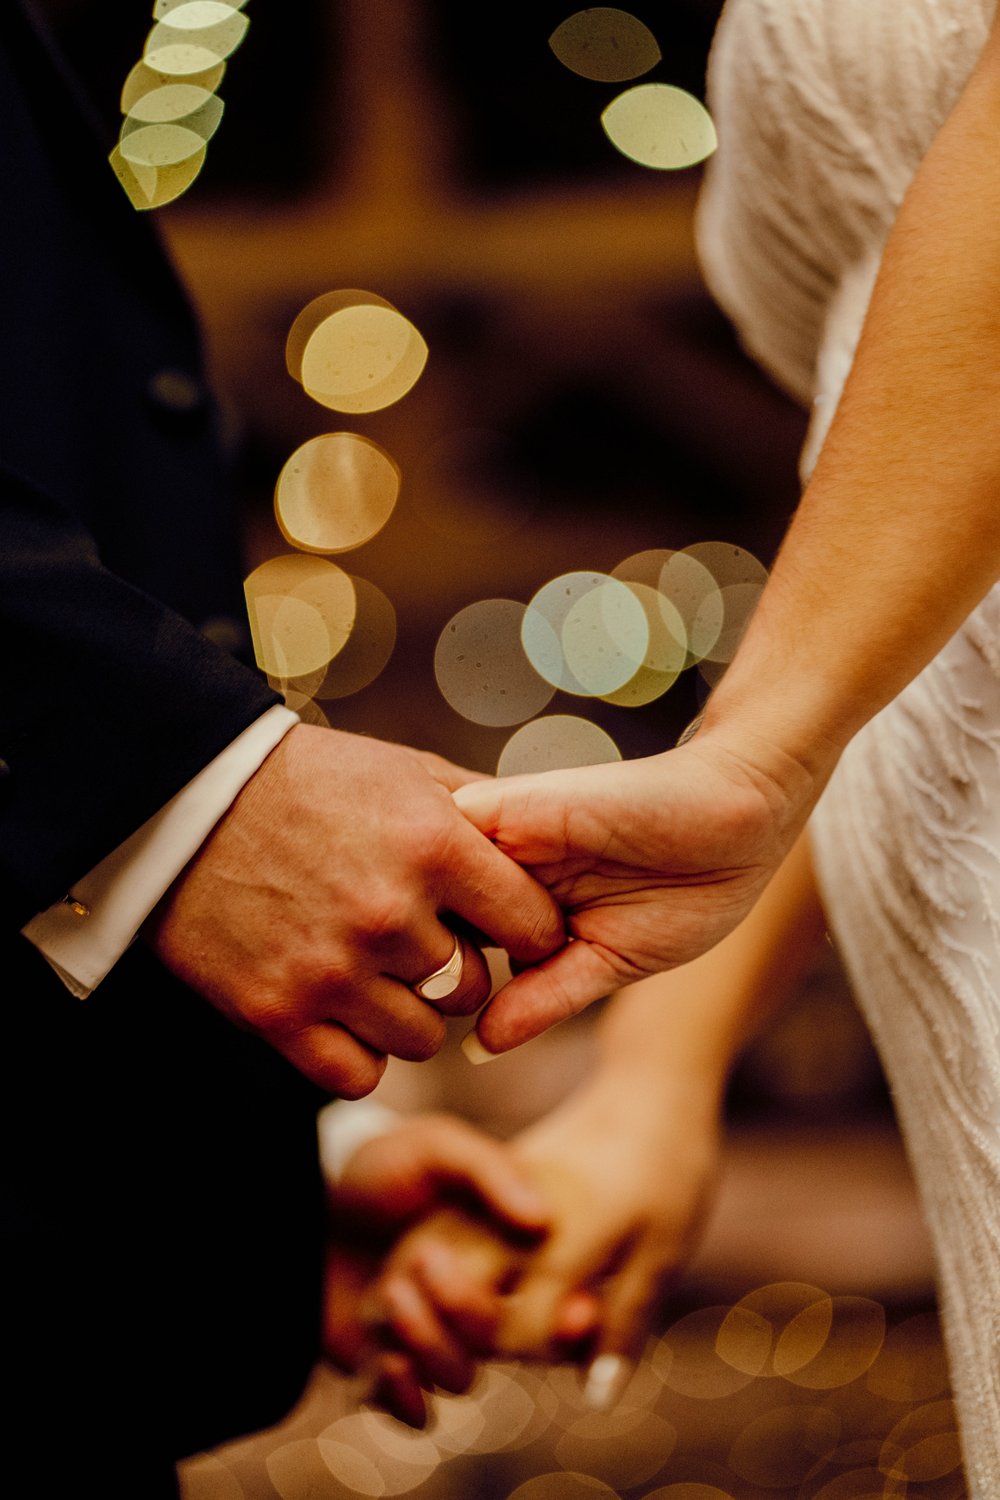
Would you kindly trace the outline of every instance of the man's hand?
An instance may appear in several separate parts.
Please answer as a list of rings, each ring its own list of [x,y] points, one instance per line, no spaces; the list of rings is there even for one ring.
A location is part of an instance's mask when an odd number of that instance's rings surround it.
[[[384,1070],[386,1053],[421,1061],[437,1051],[445,1036],[444,1015],[472,1014],[490,994],[489,971],[472,935],[482,934],[521,962],[537,962],[563,941],[556,903],[532,878],[490,844],[458,812],[447,789],[464,779],[435,758],[423,761],[402,747],[350,734],[298,725],[274,749],[168,893],[149,926],[150,939],[165,964],[236,1023],[258,1032],[320,1086],[350,1098],[370,1093]],[[460,986],[431,1005],[411,987],[448,962],[454,948],[455,928],[462,936],[464,963]]]
[[[532,871],[563,906],[572,942],[545,961],[517,975],[490,1003],[478,1021],[478,1034],[487,1051],[502,1052],[524,1042],[626,983],[694,959],[733,929],[754,903],[801,829],[819,789],[812,777],[777,753],[759,747],[754,760],[704,732],[679,749],[651,758],[477,783],[455,792],[457,806],[504,852]]]
[[[523,1245],[534,1244],[546,1229],[546,1209],[527,1169],[519,1165],[508,1148],[456,1118],[434,1114],[407,1119],[396,1129],[365,1144],[353,1154],[332,1194],[332,1228],[328,1251],[324,1327],[324,1351],[339,1368],[354,1374],[367,1360],[374,1380],[372,1399],[412,1426],[422,1426],[426,1415],[421,1379],[454,1392],[467,1390],[476,1370],[470,1350],[485,1349],[494,1337],[503,1304],[486,1279],[465,1278],[461,1291],[454,1289],[462,1308],[451,1329],[440,1324],[422,1292],[401,1276],[373,1300],[372,1291],[388,1252],[407,1228],[429,1212],[462,1212],[445,1205],[475,1204],[477,1232],[492,1246],[486,1225],[494,1225],[500,1244],[511,1236]],[[430,1347],[419,1376],[404,1346],[412,1342]]]

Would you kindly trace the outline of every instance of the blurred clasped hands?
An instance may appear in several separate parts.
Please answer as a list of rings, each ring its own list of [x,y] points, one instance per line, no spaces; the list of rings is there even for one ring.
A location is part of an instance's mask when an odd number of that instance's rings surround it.
[[[246,787],[162,905],[149,935],[162,959],[238,1024],[256,1031],[324,1089],[354,1099],[374,1089],[390,1054],[417,1061],[433,1056],[446,1037],[445,1017],[475,1013],[481,1052],[506,1052],[620,987],[688,961],[711,947],[742,920],[800,830],[816,793],[802,767],[765,754],[754,759],[705,731],[677,749],[644,759],[492,781],[435,756],[350,734],[299,725],[291,730]],[[344,1369],[371,1368],[375,1401],[411,1425],[423,1425],[426,1390],[465,1391],[480,1357],[496,1354],[591,1360],[587,1399],[605,1405],[644,1332],[648,1312],[689,1250],[716,1166],[719,1104],[717,1084],[670,1075],[649,1090],[605,1068],[555,1112],[506,1146],[447,1116],[420,1117],[357,1150],[336,1190],[325,1334],[328,1353]],[[448,961],[458,934],[464,959],[459,986],[446,998],[428,1001],[415,988]],[[481,945],[506,949],[515,975],[493,998]]]

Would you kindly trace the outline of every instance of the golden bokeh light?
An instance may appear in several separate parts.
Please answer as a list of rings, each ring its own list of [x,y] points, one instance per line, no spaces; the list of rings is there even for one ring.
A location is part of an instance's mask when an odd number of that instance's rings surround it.
[[[763,1364],[753,1373],[776,1374],[772,1356],[785,1332],[800,1315],[815,1307],[825,1308],[831,1301],[829,1295],[819,1287],[809,1283],[786,1281],[764,1285],[749,1292],[734,1305],[724,1323],[727,1333],[724,1337],[732,1341],[738,1338],[738,1330],[742,1327],[746,1333],[751,1363],[763,1347],[765,1338],[764,1329],[758,1327],[756,1320],[770,1331],[771,1343],[765,1354]],[[791,1362],[794,1350],[799,1347],[794,1336],[785,1346],[785,1358]],[[814,1337],[815,1325],[806,1323],[803,1330],[803,1338]],[[817,1351],[820,1345],[811,1345],[805,1359],[811,1358]],[[730,1353],[736,1346],[735,1342],[729,1342]]]
[[[712,662],[728,664],[734,658],[763,592],[762,586],[749,583],[727,585],[718,592],[723,612],[723,624],[714,644],[705,654],[705,659]]]
[[[633,1409],[587,1414],[570,1422],[554,1448],[554,1456],[565,1469],[585,1472],[590,1476],[622,1489],[630,1488],[648,1481],[659,1471],[675,1449],[678,1438],[677,1429],[669,1422],[655,1414]]]
[[[684,1481],[663,1486],[646,1495],[645,1500],[735,1500],[731,1494],[713,1485],[694,1482]]]
[[[366,688],[378,678],[391,658],[397,638],[397,619],[394,607],[384,592],[368,580],[356,575],[348,575],[355,592],[355,616],[349,637],[325,670],[320,672],[314,686],[305,690],[309,696],[324,702],[350,696]],[[291,687],[301,687],[299,678]]]
[[[371,300],[346,306],[323,318],[308,337],[301,355],[301,382],[307,393],[320,404],[340,412],[365,413],[383,409],[405,396],[420,377],[428,356],[427,345],[413,324],[393,307]]]
[[[608,672],[621,674],[616,685],[613,675],[605,691],[613,691],[638,670],[648,645],[648,627],[643,609],[624,584],[604,573],[579,571],[562,575],[542,586],[530,600],[522,624],[522,646],[537,673],[554,686],[582,697],[595,694],[576,677],[567,660],[565,627],[576,606],[589,595],[607,586],[618,591],[618,597],[626,600],[619,625],[631,618],[637,623],[643,644],[637,656],[629,657],[616,640],[609,620],[616,617],[613,605],[598,600],[595,615],[584,611],[575,616],[569,635],[570,648],[586,676],[599,682]]]
[[[192,4],[192,0],[156,0],[153,11],[154,20],[164,20],[172,13],[181,8],[187,8]],[[234,11],[242,10],[246,4],[248,0],[218,0],[218,4]]]
[[[689,168],[711,155],[717,147],[717,134],[708,111],[694,96],[675,86],[657,83],[639,84],[622,93],[606,107],[601,116],[602,125],[612,144],[625,156],[641,165],[660,170]]]
[[[937,1324],[935,1314],[921,1313],[908,1318],[889,1331],[878,1357],[867,1374],[866,1387],[875,1396],[894,1401],[927,1402],[948,1390],[949,1376],[943,1348],[934,1336]]]
[[[211,138],[221,121],[224,110],[223,101],[214,93],[198,85],[187,83],[170,82],[150,88],[138,96],[126,113],[123,137],[144,125],[178,124],[194,132],[204,141]]]
[[[497,598],[480,601],[463,608],[443,627],[434,654],[434,674],[443,697],[455,711],[474,723],[498,727],[521,723],[542,711],[556,690],[536,672],[521,647],[521,629],[526,608],[517,601]]]
[[[763,588],[767,581],[768,571],[762,562],[748,550],[735,544],[718,541],[706,541],[689,545],[683,549],[684,554],[702,565],[711,575],[720,589],[739,584],[752,584]]]
[[[497,774],[503,776],[604,764],[621,759],[621,753],[611,736],[593,722],[571,715],[552,715],[533,720],[516,731],[507,742],[498,759]]]
[[[778,1406],[762,1414],[749,1423],[734,1441],[729,1453],[729,1466],[739,1478],[763,1488],[788,1488],[804,1481],[817,1466],[830,1458],[838,1445],[842,1419],[830,1408],[811,1405]]]
[[[319,557],[296,554],[276,557],[260,565],[246,578],[244,586],[251,632],[257,662],[267,674],[284,679],[299,677],[326,666],[346,643],[354,622],[356,609],[355,590],[350,577],[333,563]]]
[[[882,1305],[866,1297],[838,1296],[814,1304],[800,1313],[786,1326],[776,1344],[773,1357],[774,1372],[800,1387],[811,1390],[829,1390],[846,1385],[866,1374],[878,1356],[885,1339],[885,1313]]]
[[[224,1464],[210,1455],[204,1455],[186,1462],[184,1467],[183,1486],[184,1500],[246,1500],[246,1492],[236,1475]]]
[[[645,608],[633,591],[620,581],[607,577],[604,581],[574,601],[562,623],[561,640],[563,655],[568,671],[588,696],[603,696],[614,693],[634,677],[645,661],[650,645],[650,626]]]
[[[358,1493],[378,1496],[404,1494],[422,1484],[440,1464],[438,1448],[430,1438],[405,1427],[387,1415],[375,1412],[359,1412],[338,1419],[323,1430],[318,1439],[321,1456],[333,1475]],[[364,1459],[373,1465],[382,1487],[370,1490],[371,1478],[366,1472],[359,1487],[356,1467],[348,1454]]]
[[[908,1484],[929,1482],[949,1476],[961,1463],[961,1452],[954,1404],[948,1400],[928,1403],[909,1412],[894,1426],[885,1439],[879,1457],[879,1468],[887,1477],[904,1481]]]
[[[684,623],[688,636],[689,664],[701,660],[710,652],[723,628],[725,613],[718,583],[714,574],[699,558],[686,550],[670,553],[660,571],[657,586],[676,608]]]
[[[176,165],[160,168],[129,161],[123,156],[120,146],[115,147],[109,157],[111,167],[134,207],[139,210],[144,211],[161,207],[177,198],[187,190],[200,172],[206,157],[206,147],[202,141],[200,150]]]
[[[666,1386],[681,1395],[701,1400],[718,1400],[733,1396],[751,1382],[754,1376],[724,1361],[717,1351],[717,1338],[731,1310],[723,1306],[712,1306],[695,1310],[677,1320],[663,1336],[653,1354],[653,1360]]]
[[[537,1430],[535,1426],[536,1411],[535,1404],[525,1389],[510,1371],[497,1364],[480,1372],[470,1397],[475,1400],[483,1417],[483,1428],[480,1435],[467,1451],[476,1452],[491,1452],[519,1447],[531,1440]]]
[[[297,383],[302,384],[302,361],[305,350],[312,336],[324,321],[336,313],[357,306],[376,306],[393,311],[397,311],[390,302],[374,293],[361,289],[352,288],[329,291],[311,300],[299,313],[294,320],[287,336],[285,352],[286,364],[289,373]]]
[[[519,1485],[509,1493],[507,1500],[620,1500],[618,1492],[598,1479],[582,1473],[556,1471],[534,1477]]]
[[[588,79],[604,82],[621,82],[641,76],[661,61],[661,51],[654,35],[645,24],[632,14],[617,8],[601,6],[584,9],[568,17],[550,35],[549,44],[556,57],[570,70]]]
[[[737,1304],[728,1310],[720,1325],[715,1341],[715,1351],[726,1364],[750,1378],[754,1378],[762,1374],[770,1359],[773,1342],[772,1324],[753,1309]]]
[[[350,550],[371,539],[385,526],[395,507],[401,484],[400,470],[392,458],[372,440],[351,432],[334,432],[311,438],[293,453],[280,472],[275,491],[275,516],[282,534],[291,545],[308,552],[328,554]]]
[[[205,139],[195,131],[180,124],[167,122],[155,124],[142,124],[123,130],[119,144],[120,155],[131,165],[156,169],[175,166],[204,151]]]
[[[283,691],[286,706],[298,715],[302,722],[313,726],[327,728],[332,727],[329,717],[311,695],[302,693],[290,687],[286,687]]]
[[[331,1482],[331,1471],[324,1460],[315,1439],[299,1439],[281,1445],[267,1454],[266,1467],[268,1479],[281,1500],[311,1500],[329,1493]],[[359,1471],[363,1484],[376,1471],[370,1461],[360,1456]],[[379,1494],[378,1490],[359,1490],[358,1493]]]
[[[120,103],[122,115],[138,114],[137,105],[147,95],[165,88],[199,89],[208,94],[213,94],[224,77],[226,66],[225,62],[217,62],[203,72],[186,76],[182,84],[175,77],[151,68],[145,60],[141,60],[130,71],[123,86]]]
[[[242,43],[249,24],[246,15],[219,0],[188,0],[170,11],[168,20],[158,20],[148,35],[143,57],[150,68],[173,77],[182,77],[203,72],[227,58]]]
[[[429,1433],[441,1453],[458,1454],[471,1450],[481,1438],[485,1427],[485,1418],[477,1402],[466,1397],[454,1397],[441,1394],[435,1401],[431,1415]]]
[[[636,708],[655,701],[673,685],[687,661],[687,633],[681,616],[671,602],[655,588],[642,583],[628,583],[628,587],[643,609],[648,627],[648,646],[638,670],[620,689],[601,695],[605,701],[620,707]]]

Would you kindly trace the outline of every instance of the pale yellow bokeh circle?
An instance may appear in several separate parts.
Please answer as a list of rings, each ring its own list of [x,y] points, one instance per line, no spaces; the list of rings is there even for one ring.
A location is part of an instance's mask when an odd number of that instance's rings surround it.
[[[653,34],[645,24],[632,14],[617,8],[600,6],[586,8],[568,17],[550,35],[549,44],[556,57],[569,69],[586,78],[604,82],[620,82],[640,76],[654,67],[661,57],[660,48]]]
[[[573,1420],[553,1447],[554,1456],[566,1469],[583,1472],[621,1489],[631,1489],[652,1479],[667,1461],[677,1444],[678,1434],[675,1427],[657,1414],[642,1410],[620,1409],[592,1414]]]
[[[519,1485],[508,1495],[507,1500],[619,1500],[618,1492],[594,1477],[579,1472],[555,1472],[536,1476]]]
[[[494,1366],[481,1372],[472,1390],[472,1397],[476,1402],[485,1422],[482,1433],[468,1451],[487,1452],[520,1447],[531,1441],[536,1429],[536,1404],[519,1382],[504,1367]]]
[[[516,601],[498,598],[478,601],[464,608],[449,620],[439,636],[434,655],[434,674],[443,697],[455,711],[474,723],[497,727],[518,724],[542,711],[554,695],[555,688],[535,671],[522,649],[520,633],[526,606]]]
[[[158,21],[148,35],[143,58],[151,69],[173,76],[184,76],[204,72],[230,55],[242,42],[249,24],[245,15],[213,0],[189,0],[188,4],[183,5],[170,12],[168,20]]]
[[[372,440],[348,431],[317,435],[299,447],[286,462],[279,475],[275,493],[275,517],[286,540],[299,549],[317,553],[335,553],[358,547],[376,535],[388,522],[397,501],[401,482],[399,468],[391,457]]]
[[[311,691],[312,696],[324,702],[353,695],[368,686],[377,679],[391,658],[397,637],[397,622],[395,609],[385,593],[369,580],[349,574],[355,593],[356,613],[350,636]]]
[[[117,145],[109,156],[110,165],[134,207],[140,210],[154,209],[169,203],[186,191],[198,175],[205,161],[207,149],[203,141],[200,150],[176,165],[158,168],[127,161]]]
[[[601,117],[602,124],[613,145],[624,155],[641,165],[656,169],[680,169],[695,165],[713,153],[717,146],[717,135],[708,111],[694,96],[672,85],[650,83],[635,86],[620,95],[607,106]]]
[[[522,642],[525,653],[538,674],[554,686],[579,696],[596,696],[592,687],[580,682],[566,658],[567,646],[591,683],[600,682],[601,674],[618,669],[617,684],[613,676],[605,689],[612,692],[640,667],[648,642],[648,628],[643,610],[624,584],[605,573],[580,571],[557,576],[541,587],[530,600],[522,624]],[[623,621],[633,618],[645,640],[637,656],[630,659],[615,636],[614,608],[607,609],[598,598],[595,613],[588,615],[582,601],[593,592],[606,588],[616,592],[615,598],[625,597],[628,612]],[[566,638],[563,630],[579,604],[581,608]]]
[[[604,696],[615,692],[631,679],[642,665],[650,648],[650,625],[645,608],[634,591],[618,580],[609,577],[573,603],[562,623],[560,638],[567,669],[589,696]]]
[[[214,100],[220,119],[223,108],[222,101],[212,91],[188,82],[158,83],[141,93],[125,112],[128,118],[140,124],[157,124],[179,121],[194,115]]]
[[[829,1459],[837,1448],[841,1431],[841,1418],[831,1408],[808,1405],[773,1407],[750,1422],[733,1443],[728,1456],[729,1466],[737,1476],[751,1484],[787,1490],[804,1481],[820,1462]]]
[[[193,0],[156,0],[153,11],[154,20],[164,20],[172,13],[180,8],[189,6]],[[217,0],[217,3],[233,11],[243,10],[248,0]]]
[[[719,1400],[733,1396],[750,1383],[753,1375],[726,1362],[717,1351],[717,1340],[730,1312],[727,1306],[713,1306],[695,1310],[676,1321],[660,1340],[653,1354],[654,1367],[658,1369],[666,1386],[681,1395],[699,1400]]]
[[[867,1374],[867,1386],[873,1395],[893,1401],[927,1402],[947,1391],[950,1379],[944,1352],[940,1339],[936,1313],[928,1312],[914,1315],[895,1326],[888,1334],[878,1357]]]
[[[188,30],[202,30],[212,28],[223,22],[231,20],[233,12],[240,8],[228,4],[223,0],[178,0],[178,2],[158,7],[159,15],[154,10],[154,19],[165,20],[169,15],[171,27]]]
[[[656,700],[672,686],[687,661],[687,633],[681,616],[671,602],[655,588],[642,583],[630,583],[626,585],[637,599],[644,611],[648,629],[648,646],[637,671],[620,689],[601,695],[606,702],[622,707],[640,707]]]
[[[436,1445],[430,1438],[407,1429],[390,1417],[372,1413],[354,1413],[335,1421],[322,1431],[317,1440],[321,1455],[333,1474],[347,1486],[362,1494],[393,1495],[404,1494],[422,1484],[438,1466],[440,1458]],[[360,1491],[352,1481],[352,1476],[358,1474],[344,1451],[372,1462],[384,1488],[370,1490],[371,1479],[365,1474]]]
[[[504,747],[498,760],[497,774],[504,776],[609,763],[621,759],[621,754],[611,736],[593,722],[571,715],[552,715],[533,720],[516,731]]]
[[[123,86],[120,103],[121,113],[127,116],[135,112],[137,104],[148,94],[166,87],[199,88],[210,94],[217,89],[225,73],[226,65],[224,61],[215,61],[202,72],[185,76],[183,84],[178,84],[176,77],[151,68],[145,60],[141,60],[130,71]]]
[[[706,661],[728,663],[733,659],[763,593],[763,586],[755,583],[740,583],[723,586],[719,592],[723,613],[723,624],[713,645],[703,654]]]
[[[752,1366],[755,1374],[776,1374],[772,1357],[785,1331],[803,1313],[815,1307],[827,1308],[832,1300],[822,1288],[806,1283],[787,1281],[767,1284],[749,1292],[734,1305],[724,1321],[717,1346],[721,1350],[726,1347],[726,1359],[733,1359],[741,1327],[746,1338],[747,1357],[739,1360],[739,1367]],[[793,1351],[800,1346],[794,1336],[784,1345],[786,1361],[793,1361]],[[803,1338],[815,1336],[815,1324],[808,1324],[803,1327]],[[805,1354],[803,1362],[814,1355],[820,1346],[813,1344]],[[764,1364],[756,1365],[757,1354],[763,1354]]]
[[[644,1500],[735,1500],[731,1494],[713,1485],[683,1481],[666,1485],[651,1492],[646,1496]]]
[[[926,1404],[908,1412],[887,1435],[879,1456],[879,1468],[887,1477],[913,1483],[928,1482],[945,1477],[959,1466],[961,1458],[955,1410],[952,1401],[944,1400]]]
[[[767,582],[768,571],[762,562],[752,553],[737,544],[720,541],[706,541],[689,545],[683,549],[683,554],[700,563],[712,576],[720,589],[739,584],[755,584],[761,587]]]
[[[313,298],[298,314],[291,325],[286,342],[286,366],[290,375],[298,382],[302,384],[302,361],[305,350],[313,334],[325,320],[336,313],[355,306],[371,305],[397,311],[390,302],[374,293],[362,289],[350,288],[330,291]]]
[[[379,411],[407,394],[421,374],[427,361],[428,347],[413,324],[394,308],[368,303],[346,307],[322,320],[309,337],[301,359],[301,380],[304,388],[315,401],[337,411],[356,413]]]
[[[251,632],[257,662],[267,674],[286,679],[302,676],[324,666],[344,647],[353,626],[356,607],[354,586],[348,574],[324,558],[298,554],[275,557],[260,565],[246,578],[244,586]]]
[[[723,627],[725,611],[717,580],[705,563],[686,550],[668,554],[659,572],[657,587],[678,611],[686,627],[688,639],[688,665],[705,657],[715,644]]]
[[[186,161],[204,149],[205,139],[195,131],[176,123],[145,124],[124,132],[119,144],[120,154],[130,165],[157,169],[177,165]]]
[[[838,1296],[803,1310],[786,1326],[776,1344],[773,1357],[774,1372],[800,1387],[812,1390],[829,1390],[849,1384],[868,1371],[879,1354],[885,1339],[885,1313],[882,1305],[871,1299],[853,1296]]]
[[[737,1304],[728,1311],[722,1321],[715,1339],[715,1351],[726,1364],[750,1378],[754,1378],[762,1374],[770,1359],[773,1341],[773,1328],[768,1320],[749,1308]]]

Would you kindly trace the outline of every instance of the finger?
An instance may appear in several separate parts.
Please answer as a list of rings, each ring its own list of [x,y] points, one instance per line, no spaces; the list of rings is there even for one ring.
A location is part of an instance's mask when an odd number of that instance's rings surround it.
[[[501,852],[468,823],[457,822],[454,838],[454,862],[441,889],[442,904],[476,929],[489,935],[495,945],[506,950],[516,960],[533,964],[555,951],[563,943],[565,935],[561,911],[550,894],[527,872]]]
[[[411,988],[422,1002],[444,1015],[457,1016],[474,1014],[489,996],[492,986],[492,979],[485,959],[475,943],[441,923],[437,923],[438,932],[434,943],[425,943],[401,956],[399,968],[395,971]],[[454,988],[442,994],[445,984],[454,983]],[[446,971],[457,966],[459,971],[454,976]]]
[[[388,1351],[379,1355],[374,1362],[372,1390],[368,1400],[411,1427],[422,1428],[426,1425],[427,1415],[424,1393],[408,1356],[400,1351]]]
[[[411,1357],[418,1373],[423,1375],[434,1385],[457,1394],[468,1390],[475,1375],[474,1365],[456,1338],[438,1316],[423,1290],[412,1278],[391,1274],[381,1284],[379,1290],[383,1314],[393,1333]]]
[[[326,1250],[322,1327],[322,1342],[324,1353],[339,1369],[352,1374],[359,1370],[371,1346],[371,1332],[362,1312],[364,1295],[373,1272],[364,1256],[351,1252],[341,1245],[333,1244]]]
[[[508,1146],[474,1129],[463,1121],[449,1117],[433,1135],[434,1156],[432,1170],[436,1180],[469,1188],[493,1215],[513,1228],[535,1237],[545,1231],[549,1221],[548,1207],[527,1166],[517,1160]]]
[[[294,1066],[326,1092],[350,1099],[363,1097],[375,1088],[385,1070],[387,1059],[383,1054],[365,1045],[344,1028],[332,1021],[308,1026],[290,1036],[269,1037],[273,1044]]]
[[[558,1309],[552,1335],[553,1341],[560,1348],[571,1345],[579,1345],[585,1340],[591,1340],[601,1325],[602,1306],[600,1299],[591,1291],[574,1291],[565,1297]]]
[[[469,821],[513,859],[524,864],[538,865],[562,858],[565,852],[565,793],[558,791],[566,776],[558,779],[551,772],[547,775],[528,775],[501,778],[465,785],[453,793],[454,802]]]
[[[478,1279],[464,1267],[460,1258],[449,1253],[445,1246],[429,1244],[422,1246],[411,1262],[411,1271],[440,1316],[469,1352],[484,1357],[495,1353],[495,1342],[503,1311],[503,1300],[493,1286]]]
[[[359,983],[350,994],[336,997],[330,1004],[336,1015],[336,1022],[371,1050],[415,1061],[425,1061],[439,1050],[447,1035],[445,1023],[439,1011],[418,996],[402,981],[379,974]]]
[[[625,983],[628,977],[617,971],[613,959],[598,947],[582,939],[575,939],[542,963],[518,973],[489,1002],[480,1014],[474,1034],[485,1056],[478,1055],[473,1043],[467,1041],[464,1048],[473,1061],[482,1061],[520,1045],[579,1012],[594,1001],[604,997]]]
[[[598,1343],[599,1352],[616,1353],[634,1361],[641,1351],[655,1310],[662,1298],[669,1274],[659,1259],[650,1254],[636,1251],[625,1262],[621,1269],[607,1281],[604,1291],[601,1320],[602,1328]]]

